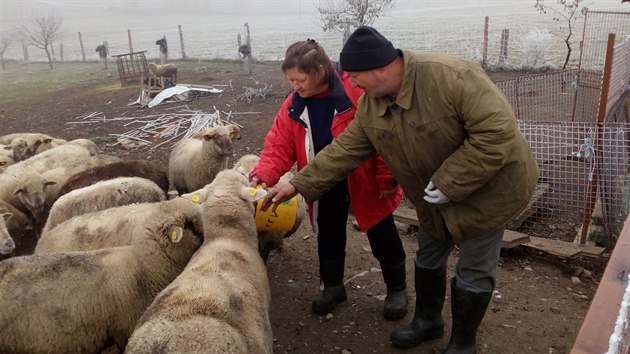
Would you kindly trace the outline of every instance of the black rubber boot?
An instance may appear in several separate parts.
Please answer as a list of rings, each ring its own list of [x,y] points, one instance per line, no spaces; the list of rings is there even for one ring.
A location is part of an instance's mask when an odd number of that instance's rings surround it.
[[[383,317],[388,320],[399,320],[405,317],[407,313],[408,306],[406,284],[406,272],[405,263],[404,261],[394,265],[381,265],[384,281],[387,287],[387,295],[384,302],[383,311]]]
[[[327,314],[332,312],[339,303],[347,300],[347,296],[345,287],[343,284],[343,278],[345,262],[344,258],[339,259],[327,260],[320,260],[320,273],[321,279],[324,284],[324,289],[312,303],[312,308],[315,313],[320,314]]]
[[[396,329],[391,333],[390,340],[394,345],[407,348],[417,346],[425,341],[443,337],[444,331],[442,312],[446,289],[446,267],[433,270],[418,268],[416,265],[415,272],[416,306],[414,317],[410,325]]]
[[[322,314],[327,314],[332,312],[338,304],[347,300],[347,296],[345,287],[343,284],[330,286],[325,284],[323,292],[312,302],[312,309],[315,313]]]
[[[405,317],[407,313],[407,293],[406,288],[401,290],[395,291],[389,291],[385,299],[383,310],[383,317],[388,320],[399,320]]]
[[[492,296],[492,292],[477,293],[466,291],[456,287],[454,277],[451,282],[451,301],[452,323],[452,329],[449,343],[443,354],[472,354],[476,353],[476,332],[485,314],[487,308]]]

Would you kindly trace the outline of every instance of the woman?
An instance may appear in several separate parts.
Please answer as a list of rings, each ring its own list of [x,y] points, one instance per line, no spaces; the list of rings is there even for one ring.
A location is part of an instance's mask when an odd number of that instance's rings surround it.
[[[403,318],[407,310],[405,260],[405,253],[392,216],[402,197],[402,191],[379,156],[375,155],[358,169],[352,175],[329,191],[318,201],[309,206],[312,225],[317,234],[320,277],[324,285],[323,291],[312,303],[313,312],[324,314],[332,312],[337,305],[347,299],[346,290],[343,283],[347,219],[350,203],[360,228],[367,233],[373,254],[380,264],[387,290],[383,313],[386,319],[395,320]],[[322,47],[312,39],[293,43],[287,50],[281,69],[293,89],[282,105],[266,138],[259,162],[250,175],[252,185],[274,186],[283,174],[290,170],[296,162],[298,170],[302,169],[316,154],[332,142],[353,120],[357,101],[364,91],[352,87],[349,77],[334,65]]]

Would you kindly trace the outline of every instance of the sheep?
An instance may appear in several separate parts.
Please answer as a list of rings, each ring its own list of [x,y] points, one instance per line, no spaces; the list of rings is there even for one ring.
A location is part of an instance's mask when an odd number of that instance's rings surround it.
[[[54,138],[46,134],[40,133],[13,133],[6,135],[0,136],[0,144],[10,144],[14,139],[21,138],[28,142],[28,146],[32,146],[35,141],[40,140],[52,139]]]
[[[202,202],[204,223],[204,242],[183,271],[170,285],[158,294],[153,302],[138,321],[126,348],[126,353],[172,352],[243,353],[273,353],[272,332],[269,318],[270,290],[266,268],[257,251],[256,231],[253,217],[254,211],[252,202],[267,194],[264,190],[247,187],[247,179],[233,169],[220,172],[211,183],[202,190],[181,196]]]
[[[4,172],[5,169],[9,166],[15,163],[15,161],[13,157],[13,146],[9,145],[0,144],[0,173]]]
[[[42,199],[45,194],[39,194],[28,196],[28,193],[23,195],[21,200],[16,192],[38,176],[48,170],[68,164],[68,161],[80,161],[90,157],[89,152],[84,148],[74,145],[62,145],[37,155],[29,159],[7,167],[0,180],[0,199],[14,206],[24,213],[29,213],[27,205],[30,205],[34,208],[39,208],[44,205],[44,199]],[[33,196],[39,199],[33,199],[27,204],[22,201]],[[27,187],[25,191],[37,192],[35,187],[31,188]]]
[[[0,137],[0,144],[10,144],[13,148],[13,158],[15,162],[23,161],[37,154],[62,144],[66,140],[60,139],[56,139],[48,135],[40,133],[15,133]]]
[[[260,160],[259,156],[252,154],[244,155],[236,162],[232,168],[243,175],[249,178],[249,175],[253,169],[258,163]]]
[[[231,124],[224,126],[216,126],[194,134],[192,138],[186,139],[176,144],[169,156],[168,174],[170,183],[180,194],[197,190],[211,182],[219,171],[227,169],[228,159],[233,153],[233,141],[240,138],[240,131],[237,125]]]
[[[60,197],[73,190],[91,185],[97,182],[118,177],[141,177],[153,181],[166,193],[168,193],[169,185],[168,178],[165,170],[149,161],[141,159],[136,159],[132,160],[124,160],[91,168],[78,173],[69,178],[59,190]]]
[[[283,243],[283,239],[290,236],[298,230],[307,212],[307,205],[304,199],[301,195],[297,195],[296,197],[298,205],[295,221],[292,228],[288,231],[258,231],[259,249],[260,254],[266,264],[269,254],[274,250],[281,250]],[[247,154],[243,156],[234,164],[233,169],[247,177],[258,163],[260,159],[257,155]],[[294,175],[289,171],[280,178],[276,186],[280,186],[290,181]]]
[[[145,228],[157,224],[176,225],[197,235],[203,235],[203,229],[199,205],[183,198],[177,198],[160,202],[131,204],[102,210],[96,212],[79,215],[58,224],[42,233],[35,249],[35,254],[74,251],[83,251],[134,244]]]
[[[149,63],[148,66],[150,71],[154,73],[158,77],[170,77],[172,82],[175,83],[177,80],[177,67],[173,63],[169,63],[161,65],[154,63]]]
[[[98,145],[93,141],[89,139],[80,138],[78,139],[74,139],[67,142],[66,144],[73,145],[77,145],[82,147],[87,150],[90,154],[92,156],[96,155],[98,152]]]
[[[76,189],[59,197],[52,206],[42,232],[43,235],[59,224],[75,216],[81,215],[111,208],[136,203],[144,203],[157,202],[166,200],[166,192],[151,180],[139,177],[119,177],[117,178],[101,181],[86,187]]]
[[[3,225],[0,229],[6,229],[7,234],[12,240],[14,246],[12,252],[4,253],[7,256],[17,256],[25,254],[31,254],[34,250],[37,239],[36,233],[32,223],[29,217],[11,205],[1,200],[0,201],[0,214],[9,215],[11,217],[6,217],[0,221]],[[0,251],[0,255],[4,252]]]
[[[10,234],[6,225],[12,216],[11,213],[4,212],[0,212],[0,257],[4,257],[11,254],[15,248],[15,243],[13,239]]]
[[[196,235],[180,226],[152,222],[143,229],[143,238],[133,245],[78,252],[63,252],[48,254],[37,254],[6,259],[0,263],[0,351],[10,353],[71,353],[122,352],[137,321],[156,295],[179,275],[202,242]]]
[[[58,196],[59,189],[68,178],[76,173],[89,168],[106,163],[121,160],[118,157],[106,155],[98,155],[81,160],[75,162],[63,167],[59,167],[42,173],[32,172],[26,172],[21,176],[21,180],[17,185],[13,194],[5,200],[23,212],[30,214],[37,229],[40,230],[44,223],[50,208]]]

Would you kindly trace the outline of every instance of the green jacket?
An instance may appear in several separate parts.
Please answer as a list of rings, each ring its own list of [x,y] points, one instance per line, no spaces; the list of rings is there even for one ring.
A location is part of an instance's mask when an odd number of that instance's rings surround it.
[[[539,173],[538,167],[528,144],[518,129],[513,111],[507,100],[478,64],[446,55],[403,51],[404,77],[401,89],[396,100],[392,101],[389,97],[373,98],[363,95],[359,101],[355,120],[349,126],[333,143],[320,152],[312,162],[290,181],[307,200],[315,200],[375,152],[379,153],[409,199],[416,207],[420,226],[437,238],[446,239],[442,218],[455,241],[485,235],[504,226],[526,206],[535,188]],[[423,200],[424,189],[431,180],[452,201],[436,206]]]

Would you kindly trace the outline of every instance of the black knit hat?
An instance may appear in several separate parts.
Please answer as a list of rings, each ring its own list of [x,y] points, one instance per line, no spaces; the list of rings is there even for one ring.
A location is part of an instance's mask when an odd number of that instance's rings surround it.
[[[388,40],[374,28],[367,26],[361,26],[352,33],[345,44],[340,54],[340,63],[343,70],[353,72],[369,70],[385,66],[398,57],[398,53],[390,41]]]

